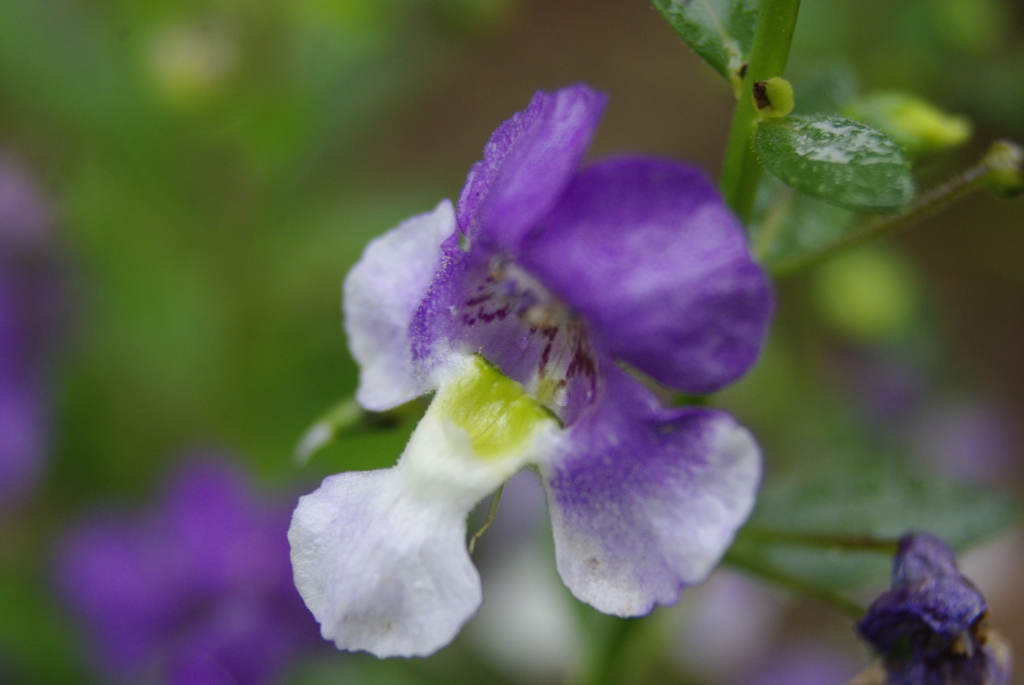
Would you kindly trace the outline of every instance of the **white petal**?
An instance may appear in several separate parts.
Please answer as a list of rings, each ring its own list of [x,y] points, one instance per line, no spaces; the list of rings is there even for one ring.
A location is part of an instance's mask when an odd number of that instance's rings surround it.
[[[381,471],[344,473],[326,479],[318,490],[300,500],[289,531],[296,585],[321,627],[322,635],[344,650],[367,650],[379,657],[427,655],[446,645],[481,604],[480,579],[465,550],[465,513],[439,497],[433,500],[411,497],[399,467]]]
[[[555,419],[539,419],[512,452],[478,454],[472,436],[453,419],[468,378],[479,379],[480,362],[471,356],[466,375],[441,388],[411,438],[397,466],[387,470],[345,473],[327,478],[317,491],[300,499],[289,532],[295,581],[301,595],[321,626],[321,633],[344,650],[367,650],[379,657],[428,655],[450,642],[481,602],[480,580],[466,549],[466,516],[472,507],[525,464],[550,448],[559,429]]]
[[[450,201],[444,200],[431,212],[410,218],[391,231],[369,243],[361,259],[347,275],[343,289],[343,306],[350,349],[361,370],[356,399],[368,410],[382,411],[402,404],[432,389],[429,379],[419,378],[413,373],[408,326],[440,265],[440,245],[456,231],[454,210]]]

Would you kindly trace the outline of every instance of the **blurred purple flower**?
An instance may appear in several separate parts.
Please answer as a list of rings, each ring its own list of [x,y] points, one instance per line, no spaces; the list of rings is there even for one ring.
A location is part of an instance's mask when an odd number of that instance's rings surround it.
[[[906,419],[908,414],[920,403],[928,389],[926,374],[910,360],[887,351],[866,347],[840,346],[832,350],[829,360],[829,371],[845,388],[865,416],[876,424],[891,427]]]
[[[12,159],[0,154],[0,510],[21,501],[33,488],[41,473],[48,440],[47,365],[62,317],[63,286],[60,270],[57,266],[50,234],[50,212],[30,176]]]
[[[1008,476],[1012,469],[1016,440],[1010,423],[993,403],[971,398],[953,399],[931,400],[918,410],[906,430],[909,447],[921,463],[955,477],[996,484]]]
[[[154,511],[140,516],[101,516],[85,522],[69,535],[59,551],[57,566],[62,593],[88,630],[104,674],[119,682],[153,682],[196,685],[255,685],[272,682],[301,651],[320,643],[316,625],[292,584],[286,535],[290,513],[288,503],[270,503],[253,494],[237,469],[221,461],[204,460],[188,465],[172,480]]]
[[[815,645],[801,645],[787,650],[760,668],[756,676],[747,681],[747,685],[841,685],[846,684],[857,669],[851,667],[849,658],[844,655],[831,652],[826,648]]]
[[[858,626],[859,633],[877,649],[882,658],[887,685],[1007,685],[1011,680],[1009,652],[998,635],[986,629],[984,621],[988,608],[984,598],[971,582],[959,573],[953,552],[938,538],[925,534],[913,534],[901,539],[894,563],[892,588],[875,600]]]

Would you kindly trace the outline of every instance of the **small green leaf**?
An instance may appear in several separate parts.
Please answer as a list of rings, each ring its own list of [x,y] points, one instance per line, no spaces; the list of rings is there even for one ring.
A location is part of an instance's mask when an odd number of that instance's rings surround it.
[[[685,42],[703,59],[719,73],[732,83],[737,92],[742,82],[742,72],[752,44],[758,14],[759,0],[654,0],[654,5]]]
[[[900,470],[897,466],[884,467],[877,464],[872,469],[823,469],[815,474],[799,473],[766,485],[748,525],[740,532],[729,555],[736,564],[753,571],[793,579],[803,585],[830,591],[851,590],[870,582],[885,583],[891,565],[891,551],[858,542],[894,540],[909,532],[930,532],[942,538],[959,552],[1016,522],[1017,507],[1010,499],[973,486],[948,480],[923,478]]]
[[[821,251],[849,236],[859,224],[858,214],[796,192],[774,177],[766,176],[759,190],[755,218],[751,225],[751,242],[758,257],[769,269],[795,262]]]
[[[306,466],[312,457],[342,437],[367,432],[392,430],[403,422],[400,413],[396,411],[378,413],[365,410],[353,398],[344,399],[333,407],[307,429],[294,451],[293,458],[298,465]]]
[[[791,79],[795,92],[799,93],[799,99],[795,100],[794,115],[815,115],[840,114],[841,109],[860,92],[855,68],[844,62],[838,61],[816,63],[812,68],[794,73]]]
[[[899,210],[913,200],[914,188],[909,164],[897,143],[881,132],[864,124],[836,116],[792,116],[760,122],[754,138],[755,147],[765,167],[787,184],[807,194],[834,205],[857,211],[882,212]]]

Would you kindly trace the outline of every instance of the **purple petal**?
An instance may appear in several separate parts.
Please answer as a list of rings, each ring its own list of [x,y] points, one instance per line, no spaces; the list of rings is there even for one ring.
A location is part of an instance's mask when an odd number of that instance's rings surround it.
[[[267,685],[279,681],[280,674],[301,641],[289,632],[295,626],[273,612],[273,607],[245,601],[232,601],[228,598],[212,607],[199,624],[181,639],[170,659],[167,681],[170,685]]]
[[[987,607],[983,597],[966,580],[952,577],[939,577],[924,581],[899,585],[880,596],[871,606],[868,613],[859,624],[861,634],[883,652],[893,649],[905,636],[932,633],[948,639],[954,638],[964,632],[983,614]]]
[[[588,320],[595,334],[613,353],[659,381],[678,390],[700,394],[712,392],[737,379],[754,363],[763,343],[772,310],[772,299],[768,278],[750,254],[741,226],[723,203],[716,190],[699,170],[672,162],[638,157],[624,157],[601,162],[582,171],[574,178],[558,204],[523,244],[521,263]]]
[[[53,274],[12,259],[6,244],[0,239],[0,508],[19,504],[31,493],[43,470],[49,439],[49,410],[47,401],[45,364],[52,336],[46,325],[47,303],[41,296],[42,288]]]
[[[522,237],[554,204],[578,166],[596,130],[608,98],[581,84],[550,93],[537,92],[526,110],[517,113],[496,130],[485,147],[483,160],[472,166],[459,200],[457,216],[459,227],[471,240],[479,237],[489,244],[514,251]]]
[[[606,393],[599,404],[571,428],[567,448],[542,470],[547,485],[559,573],[574,595],[601,611],[622,616],[642,615],[656,604],[675,604],[683,588],[704,580],[750,512],[760,476],[760,453],[750,434],[723,412],[698,408],[663,409],[648,391],[617,367],[605,368]]]
[[[76,614],[86,622],[105,671],[123,676],[144,671],[152,662],[177,607],[168,606],[164,596],[168,589],[162,573],[167,567],[162,563],[173,559],[174,554],[160,555],[160,550],[149,545],[138,527],[119,521],[104,519],[91,521],[77,530],[63,545],[58,556],[59,580],[62,592]]]
[[[179,543],[183,555],[182,564],[187,563],[190,591],[194,593],[202,589],[212,593],[265,592],[290,584],[291,575],[286,534],[289,517],[287,510],[258,501],[237,469],[225,462],[210,459],[193,463],[174,480],[168,489],[164,507],[167,530]]]

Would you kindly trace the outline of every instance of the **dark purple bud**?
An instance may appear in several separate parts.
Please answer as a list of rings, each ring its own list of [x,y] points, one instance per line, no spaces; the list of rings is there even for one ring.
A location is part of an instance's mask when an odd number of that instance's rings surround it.
[[[894,561],[892,588],[875,600],[858,626],[859,633],[880,652],[889,685],[1006,685],[1010,676],[1008,652],[984,624],[987,608],[986,600],[970,581],[959,573],[953,553],[940,539],[928,534],[913,534],[902,538]]]
[[[900,541],[893,567],[893,585],[911,583],[944,576],[954,577],[972,588],[969,582],[959,574],[954,554],[942,540],[929,534],[917,534],[903,537]],[[984,607],[984,601],[978,594],[978,599]]]

